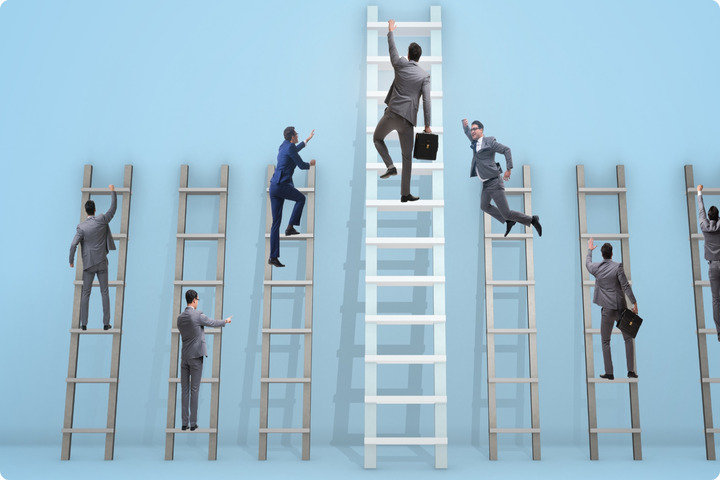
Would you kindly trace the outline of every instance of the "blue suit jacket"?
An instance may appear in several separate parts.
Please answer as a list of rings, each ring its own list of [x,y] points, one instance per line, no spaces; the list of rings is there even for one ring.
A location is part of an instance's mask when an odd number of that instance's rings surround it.
[[[310,168],[310,164],[303,161],[298,152],[305,147],[305,142],[301,142],[296,145],[286,140],[280,145],[277,160],[277,165],[274,174],[271,179],[270,183],[280,185],[294,185],[292,178],[296,166],[304,171]]]

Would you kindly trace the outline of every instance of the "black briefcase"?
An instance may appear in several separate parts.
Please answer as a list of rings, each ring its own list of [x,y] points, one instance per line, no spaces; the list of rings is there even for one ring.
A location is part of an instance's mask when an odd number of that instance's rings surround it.
[[[617,328],[629,335],[633,338],[635,338],[642,323],[643,319],[634,313],[630,310],[626,308],[622,313],[620,317],[617,322]]]
[[[436,134],[420,133],[416,133],[413,155],[414,158],[424,160],[436,160],[438,148],[438,137]]]

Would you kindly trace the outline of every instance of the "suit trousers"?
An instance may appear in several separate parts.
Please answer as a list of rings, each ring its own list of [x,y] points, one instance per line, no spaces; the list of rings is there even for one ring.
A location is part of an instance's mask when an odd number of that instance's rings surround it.
[[[182,398],[181,402],[182,414],[182,426],[197,426],[197,421],[198,399],[199,389],[201,382],[203,366],[203,356],[195,358],[183,359],[181,365],[181,380]]]
[[[108,282],[108,261],[106,260],[83,270],[83,281],[81,297],[80,312],[80,325],[85,327],[88,323],[89,300],[94,278],[97,274],[102,299],[103,315],[103,325],[110,325],[110,306]]]
[[[305,196],[300,192],[291,184],[270,184],[270,195],[272,214],[273,218],[270,235],[270,258],[278,258],[280,249],[279,246],[279,231],[282,218],[283,205],[285,200],[290,200],[296,202],[288,224],[292,226],[299,225],[305,202]]]
[[[401,195],[409,195],[412,167],[412,152],[414,140],[414,127],[408,120],[386,108],[385,113],[378,123],[374,132],[373,139],[376,148],[387,168],[393,167],[393,162],[389,154],[388,149],[384,141],[385,137],[393,130],[397,131],[401,148],[402,162],[401,187]]]
[[[601,338],[605,372],[607,374],[613,374],[613,367],[611,354],[610,341],[613,328],[620,316],[621,311],[602,307],[601,312]],[[635,371],[634,360],[634,339],[626,333],[622,332],[625,344],[626,359],[628,371]]]
[[[709,262],[708,278],[709,276],[712,297],[713,317],[718,333],[718,338],[720,341],[720,261],[715,260]]]
[[[510,210],[505,193],[504,182],[500,175],[498,177],[484,181],[481,196],[481,209],[502,223],[508,220],[520,223],[526,226],[532,224],[532,217],[521,212]],[[495,201],[495,206],[491,205],[491,200]]]

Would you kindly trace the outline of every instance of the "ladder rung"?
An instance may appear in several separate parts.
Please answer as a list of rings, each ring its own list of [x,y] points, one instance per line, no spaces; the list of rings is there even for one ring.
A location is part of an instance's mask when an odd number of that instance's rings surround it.
[[[312,286],[312,280],[269,280],[262,283],[267,286],[276,287],[297,287]]]
[[[189,195],[214,195],[228,192],[227,191],[227,188],[219,187],[198,188],[184,187],[179,187],[179,193],[185,193]]]
[[[412,175],[431,175],[435,172],[444,170],[444,163],[414,163],[412,167]],[[371,163],[366,163],[366,171],[374,171],[380,174],[384,173],[387,169],[384,163],[376,162]],[[395,164],[398,174],[397,177],[399,178],[402,171],[402,166],[399,164]]]
[[[120,334],[120,329],[112,328],[107,330],[101,329],[91,329],[83,330],[79,328],[72,328],[68,331],[73,334],[109,334],[107,335],[114,334]]]
[[[107,383],[107,384],[119,382],[117,378],[66,378],[66,383],[85,383],[102,384]]]
[[[586,334],[597,334],[597,335],[601,334],[601,329],[597,328],[592,328],[588,329],[585,329]],[[614,327],[611,333],[612,334],[619,334],[623,333],[618,329]]]
[[[432,247],[445,244],[445,239],[441,237],[369,237],[366,240],[366,245],[373,245],[382,248],[432,248]]]
[[[301,193],[306,194],[310,193],[314,193],[315,189],[311,187],[296,187],[296,191],[297,190]],[[266,187],[266,192],[269,192],[269,187]]]
[[[534,235],[531,233],[523,233],[509,234],[506,236],[500,233],[489,233],[485,234],[485,239],[502,240],[518,240],[523,239],[534,238]]]
[[[489,378],[487,383],[506,383],[511,384],[532,383],[538,383],[538,378]]]
[[[219,383],[219,379],[217,378],[201,378],[201,383]],[[181,383],[181,379],[176,377],[174,378],[169,378],[169,382],[172,383]]]
[[[540,433],[540,428],[490,428],[490,433]]]
[[[433,286],[437,284],[445,284],[445,276],[366,276],[366,283],[373,284],[380,286]]]
[[[629,234],[619,233],[583,233],[580,238],[586,239],[591,238],[596,239],[611,240],[624,239],[629,238]]]
[[[124,286],[124,281],[120,280],[111,280],[113,281],[108,281],[108,287],[120,287]],[[81,280],[76,280],[72,283],[77,286],[81,286],[83,285],[83,281]],[[92,287],[98,287],[100,286],[98,281],[97,280],[92,283]]]
[[[702,191],[703,195],[720,195],[720,188],[706,188],[704,187]],[[695,187],[688,187],[687,189],[687,193],[692,194],[697,194],[697,188]]]
[[[588,383],[638,383],[638,378],[616,378],[613,380],[597,377],[589,378],[587,380]]]
[[[442,404],[447,403],[447,396],[433,396],[411,395],[392,396],[389,395],[385,396],[365,396],[365,403],[376,404]]]
[[[312,334],[312,329],[306,328],[285,329],[275,328],[263,328],[262,331],[263,334]]]
[[[709,287],[710,285],[710,284],[709,280],[702,280],[698,281],[694,281],[694,285],[696,286]]]
[[[314,238],[314,235],[310,233],[299,233],[301,234],[293,235],[289,236],[282,234],[279,236],[279,240],[283,241],[288,240],[305,240]],[[266,238],[270,238],[270,234],[266,232],[265,237]]]
[[[720,378],[702,378],[701,381],[703,383],[720,383]]]
[[[111,191],[107,188],[86,187],[81,188],[81,192],[86,193],[97,195],[110,195]],[[130,193],[130,189],[126,187],[116,187],[115,190],[116,194],[126,194]]]
[[[217,428],[198,428],[193,431],[189,429],[183,430],[179,428],[166,428],[165,431],[166,433],[181,434],[212,434],[217,433]]]
[[[366,315],[365,320],[366,323],[372,323],[388,325],[426,325],[438,323],[445,323],[446,319],[446,315]]]
[[[589,433],[641,433],[641,428],[591,428]]]
[[[444,207],[444,200],[421,200],[402,203],[400,200],[366,200],[366,208],[376,208],[380,211],[431,211],[435,208],[440,208]]]
[[[63,428],[61,433],[101,433],[105,434],[114,433],[114,428]]]
[[[696,234],[691,234],[690,237],[691,239],[700,240],[704,240],[704,235],[701,233],[694,233]]]
[[[531,286],[535,285],[535,280],[486,280],[486,286],[512,287],[521,286]]]
[[[222,327],[204,327],[203,331],[204,331],[205,334],[218,334],[222,333]],[[175,328],[172,328],[170,333],[179,334],[179,329]]]
[[[512,187],[510,188],[505,188],[505,191],[506,195],[509,194],[516,194],[514,195],[520,194],[531,193],[532,189],[528,187]]]
[[[714,434],[720,433],[720,428],[708,428],[704,430],[706,430],[706,433],[716,433]]]
[[[709,328],[705,328],[701,329],[698,329],[698,334],[713,334],[713,335],[717,334],[717,329],[713,328],[707,329]]]
[[[447,445],[448,441],[447,437],[364,437],[364,445],[387,445],[385,446],[394,445],[400,446],[413,445]]]
[[[438,135],[443,135],[443,127],[431,126],[432,133]],[[392,131],[384,138],[387,140],[398,140],[397,131]],[[366,131],[367,134],[374,134],[376,126],[367,126]],[[424,127],[415,127],[415,133],[420,133],[424,131]]]
[[[365,363],[390,364],[425,364],[446,363],[446,355],[365,355]]]
[[[224,281],[220,280],[175,280],[173,285],[182,286],[195,286],[199,287],[210,286],[222,286]]]
[[[410,36],[415,37],[426,36],[430,36],[432,30],[441,30],[442,26],[442,22],[396,22],[394,33],[393,31],[394,36]],[[388,26],[387,22],[367,22],[367,30],[377,31],[380,36],[387,33]]]
[[[127,234],[125,233],[113,233],[112,236],[114,240],[126,240],[127,238]]]
[[[194,234],[192,233],[178,233],[175,237],[179,239],[190,240],[217,240],[225,238],[225,234],[217,233],[203,233],[205,234],[199,233]]]
[[[305,434],[310,433],[310,428],[260,428],[258,433],[300,433]]]
[[[592,194],[599,195],[613,195],[621,193],[626,193],[628,189],[619,187],[597,188],[592,188],[582,187],[578,189],[578,193]]]
[[[491,328],[487,330],[487,334],[516,334],[520,335],[525,334],[536,334],[538,329],[534,328]]]
[[[260,383],[311,383],[311,378],[262,378]]]

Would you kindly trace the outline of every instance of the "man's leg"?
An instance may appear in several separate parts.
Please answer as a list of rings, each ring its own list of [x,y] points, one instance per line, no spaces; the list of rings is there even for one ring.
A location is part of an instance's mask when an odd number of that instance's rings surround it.
[[[181,408],[182,426],[188,426],[189,416],[190,385],[190,365],[188,364],[188,360],[181,360]]]
[[[110,305],[108,281],[108,261],[107,261],[101,263],[97,272],[97,276],[99,283],[102,298],[103,316],[103,323],[106,327],[110,325]]]
[[[626,356],[626,360],[628,372],[635,372],[634,343],[633,337],[623,331],[622,333],[624,339]]]
[[[197,426],[198,395],[201,382],[203,366],[203,357],[200,357],[188,360],[190,367],[190,409],[189,426]]]
[[[614,310],[603,307],[601,310],[602,314],[601,321],[601,336],[602,350],[604,362],[605,374],[613,374],[613,367],[611,354],[610,341],[614,324],[617,318],[617,310]]]
[[[282,214],[284,199],[278,195],[280,188],[276,185],[270,185],[270,195],[272,215],[272,223],[270,235],[270,258],[279,258],[279,230],[282,219]]]
[[[720,342],[720,261],[712,261],[709,266],[708,275],[710,281],[711,293],[712,297],[713,317],[718,333],[718,339]]]
[[[498,178],[498,182],[490,192],[492,198],[496,205],[500,215],[506,220],[517,222],[527,226],[532,223],[532,217],[521,212],[515,211],[510,209],[508,203],[505,192],[503,179]]]
[[[374,132],[373,139],[376,149],[383,160],[387,168],[391,168],[393,166],[393,162],[391,158],[387,147],[383,139],[393,130],[397,128],[392,112],[387,108],[385,112],[378,123]]]
[[[304,195],[295,188],[293,187],[287,187],[285,190],[285,199],[290,200],[296,202],[292,212],[289,222],[289,226],[299,225],[306,199]]]
[[[402,162],[401,189],[401,195],[406,196],[410,194],[410,188],[412,168],[412,153],[414,141],[414,129],[412,124],[403,118],[399,118],[397,131],[401,148]]]
[[[81,294],[80,315],[80,326],[86,326],[88,322],[89,299],[91,293],[92,285],[95,275],[95,271],[94,266],[83,270],[83,282]]]
[[[490,202],[493,197],[493,193],[497,187],[497,180],[491,179],[483,182],[483,189],[481,195],[481,210],[487,213],[502,223],[505,223],[505,218],[498,209],[490,203]]]

